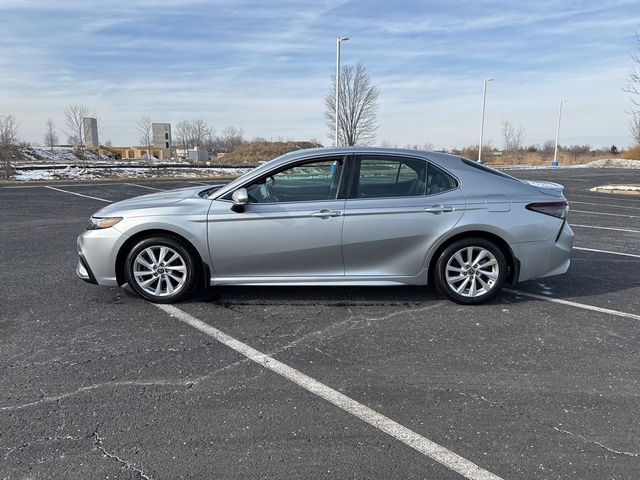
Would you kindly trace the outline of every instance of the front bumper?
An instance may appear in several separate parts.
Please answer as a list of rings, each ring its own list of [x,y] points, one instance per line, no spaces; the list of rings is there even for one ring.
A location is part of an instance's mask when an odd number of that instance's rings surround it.
[[[570,265],[570,257],[572,252],[574,237],[574,233],[566,221],[560,231],[557,238],[538,242],[527,242],[511,245],[514,254],[520,262],[520,271],[518,281],[524,281],[536,278],[558,275],[565,273],[568,269]]]
[[[78,264],[76,268],[76,275],[85,282],[93,284],[97,284],[97,281],[85,258],[82,252],[79,252]]]
[[[77,244],[79,259],[76,269],[76,275],[81,279],[87,282],[100,285],[117,286],[116,271],[116,261],[117,253],[122,245],[128,237],[116,229],[112,227],[100,230],[87,230],[80,234],[77,240]]]

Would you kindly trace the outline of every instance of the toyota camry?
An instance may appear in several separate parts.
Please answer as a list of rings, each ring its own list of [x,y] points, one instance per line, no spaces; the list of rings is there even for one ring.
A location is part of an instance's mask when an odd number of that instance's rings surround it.
[[[99,285],[122,286],[126,284],[139,295],[153,302],[169,303],[183,300],[198,288],[219,285],[434,285],[443,296],[462,304],[478,304],[495,296],[504,285],[564,273],[569,267],[574,234],[567,222],[568,204],[561,185],[548,182],[523,181],[479,163],[449,154],[389,149],[337,148],[302,150],[279,157],[224,185],[201,186],[141,196],[109,205],[92,215],[88,228],[78,238],[79,261],[76,273],[82,280]]]

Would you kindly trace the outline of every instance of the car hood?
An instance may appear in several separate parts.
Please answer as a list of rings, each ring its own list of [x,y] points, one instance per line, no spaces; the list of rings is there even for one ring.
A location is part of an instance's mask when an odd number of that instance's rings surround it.
[[[186,199],[199,198],[199,193],[207,190],[214,191],[215,188],[219,188],[223,185],[214,185],[208,186],[200,185],[202,186],[191,187],[150,194],[136,197],[113,203],[105,207],[94,214],[95,217],[116,216],[127,212],[165,207],[176,204]]]

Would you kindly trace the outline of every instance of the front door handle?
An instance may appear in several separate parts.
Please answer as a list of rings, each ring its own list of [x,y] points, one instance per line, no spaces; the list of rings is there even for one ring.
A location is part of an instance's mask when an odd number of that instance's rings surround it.
[[[323,209],[323,210],[317,212],[311,213],[311,217],[322,218],[337,217],[341,215],[342,213],[343,212],[339,211]]]
[[[450,206],[438,204],[439,205],[434,205],[431,207],[425,208],[424,211],[428,213],[438,214],[452,212],[456,209],[452,206]]]

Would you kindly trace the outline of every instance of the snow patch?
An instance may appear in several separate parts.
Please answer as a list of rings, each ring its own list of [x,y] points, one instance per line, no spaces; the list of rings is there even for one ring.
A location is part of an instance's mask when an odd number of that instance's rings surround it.
[[[628,185],[605,185],[603,186],[599,186],[591,188],[590,191],[596,192],[601,191],[623,191],[636,192],[640,192],[640,186]]]
[[[578,165],[560,165],[556,167],[553,167],[549,165],[539,166],[519,165],[515,166],[501,167],[500,170],[542,170],[553,169],[598,168],[615,168],[636,169],[640,169],[640,160],[635,160],[616,158],[612,158],[610,159],[601,159]]]
[[[106,179],[136,179],[169,177],[174,178],[203,178],[237,176],[247,173],[252,168],[224,168],[220,167],[202,168],[175,168],[165,167],[159,168],[155,167],[139,168],[85,168],[72,166],[61,169],[16,170],[15,179],[19,181],[50,180],[83,180]]]

